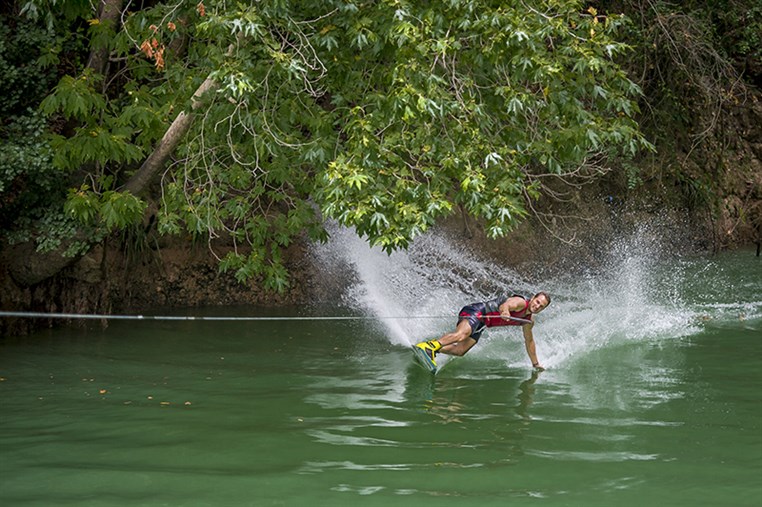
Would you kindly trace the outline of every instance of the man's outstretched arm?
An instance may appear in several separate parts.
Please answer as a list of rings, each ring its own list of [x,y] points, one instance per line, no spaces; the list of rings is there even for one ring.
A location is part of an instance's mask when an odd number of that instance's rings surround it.
[[[523,333],[525,341],[525,345],[527,353],[532,363],[533,367],[537,368],[542,369],[542,368],[537,357],[535,343],[533,338],[533,334],[532,330],[533,324],[527,324],[522,326]]]

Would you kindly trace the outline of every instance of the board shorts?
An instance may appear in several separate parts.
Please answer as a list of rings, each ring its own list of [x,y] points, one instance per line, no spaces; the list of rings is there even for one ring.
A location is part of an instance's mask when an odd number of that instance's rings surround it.
[[[471,328],[471,336],[477,343],[486,327],[485,323],[481,317],[486,313],[486,305],[483,303],[475,303],[463,307],[459,313],[458,324],[465,319],[468,322]]]

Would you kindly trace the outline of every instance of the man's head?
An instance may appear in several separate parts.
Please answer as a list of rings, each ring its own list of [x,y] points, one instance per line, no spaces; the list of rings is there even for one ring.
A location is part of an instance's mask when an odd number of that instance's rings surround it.
[[[530,299],[529,306],[529,310],[534,314],[541,312],[545,308],[549,305],[551,301],[550,297],[547,293],[543,292],[539,292]]]

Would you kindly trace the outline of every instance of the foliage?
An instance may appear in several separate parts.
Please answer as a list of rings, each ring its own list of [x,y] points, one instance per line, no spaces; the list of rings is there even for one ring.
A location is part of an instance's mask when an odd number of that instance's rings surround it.
[[[103,225],[107,231],[122,230],[141,221],[146,209],[146,203],[128,193],[123,193],[109,190],[101,193],[90,192],[88,185],[83,185],[79,190],[71,189],[69,193],[69,197],[64,207],[64,211],[69,215],[88,225]]]
[[[640,90],[614,61],[630,51],[616,36],[627,20],[620,15],[602,15],[577,0],[546,0],[541,2],[454,0],[432,5],[398,0],[371,2],[304,0],[237,3],[224,0],[155,2],[123,17],[124,26],[115,27],[99,21],[87,3],[77,0],[27,0],[24,12],[49,24],[58,34],[79,33],[89,38],[93,51],[107,51],[111,64],[103,77],[81,63],[65,74],[40,106],[50,120],[68,126],[50,136],[55,166],[63,171],[85,171],[85,186],[70,192],[66,211],[83,222],[116,230],[137,222],[145,204],[120,190],[181,112],[191,112],[192,94],[210,76],[217,88],[201,97],[195,120],[160,181],[160,232],[231,238],[236,248],[221,261],[221,268],[233,270],[241,281],[260,277],[269,288],[282,289],[288,283],[281,252],[303,233],[317,239],[324,237],[323,218],[334,218],[388,251],[406,247],[412,239],[458,207],[485,221],[490,236],[506,235],[526,214],[526,200],[536,197],[542,177],[576,171],[593,158],[615,157],[649,147],[632,119]]]
[[[717,43],[729,57],[733,59],[737,68],[747,74],[747,79],[756,80],[757,85],[762,83],[762,3],[754,0],[722,0],[714,2],[689,2],[691,10],[707,24],[712,30]]]
[[[642,115],[637,117],[642,131],[653,141],[659,152],[659,158],[642,164],[644,170],[634,178],[630,167],[625,166],[628,188],[633,188],[650,179],[662,183],[658,186],[671,194],[666,197],[689,207],[716,208],[723,197],[721,174],[743,171],[737,167],[724,167],[723,154],[739,139],[726,135],[733,127],[727,120],[732,117],[729,113],[751,98],[748,86],[755,79],[754,66],[743,63],[746,59],[758,61],[760,25],[758,3],[744,0],[724,0],[717,2],[639,2],[625,0],[608,7],[626,11],[637,23],[629,26],[623,37],[639,49],[625,64],[630,75],[637,76],[644,92],[641,98]],[[742,76],[741,70],[750,73]]]
[[[369,69],[350,61],[345,73],[368,85],[351,98],[343,91],[341,97],[356,106],[348,108],[345,149],[329,165],[320,194],[326,213],[368,235],[372,242],[390,249],[408,245],[408,241],[458,204],[486,222],[490,237],[505,235],[525,215],[524,194],[533,190],[531,175],[536,172],[560,174],[575,168],[591,155],[616,148],[633,153],[640,144],[634,123],[627,116],[634,111],[630,100],[639,90],[610,59],[628,48],[611,37],[623,20],[616,17],[599,18],[594,10],[581,13],[578,2],[551,2],[532,8],[523,3],[493,8],[471,2],[450,2],[447,9],[416,7],[400,4],[379,13],[378,21],[354,37],[350,23],[337,31],[349,35],[338,44],[363,50],[362,33],[378,43],[367,48],[361,62],[386,59],[387,64]]]
[[[9,228],[14,220],[33,220],[43,215],[51,200],[61,203],[60,174],[52,168],[50,147],[43,138],[45,123],[41,115],[29,111],[29,116],[12,116],[2,132],[2,141],[0,145],[0,215],[2,219],[0,228],[4,229]]]
[[[46,138],[47,122],[35,109],[54,82],[55,72],[36,61],[40,54],[40,48],[52,42],[54,36],[46,29],[24,20],[10,20],[0,16],[0,93],[4,99],[0,103],[0,233],[12,240],[19,241],[30,238],[34,230],[45,230],[40,246],[41,250],[49,249],[71,230],[72,224],[63,226],[61,221],[53,218],[61,215],[60,210],[64,196],[62,174],[52,166],[52,152]]]
[[[40,100],[47,92],[51,81],[55,76],[51,71],[35,63],[31,55],[39,54],[39,46],[47,44],[51,37],[47,31],[28,22],[22,21],[14,27],[9,26],[4,18],[0,17],[0,95],[4,98],[0,103],[0,118],[7,118],[8,116],[22,114],[30,107],[36,107]]]

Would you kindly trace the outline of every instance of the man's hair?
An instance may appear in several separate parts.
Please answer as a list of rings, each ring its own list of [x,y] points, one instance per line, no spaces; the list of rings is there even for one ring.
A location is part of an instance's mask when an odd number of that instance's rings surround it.
[[[534,296],[535,298],[540,296],[544,296],[546,299],[547,303],[546,307],[547,306],[551,303],[551,299],[549,295],[546,292],[542,291],[537,293]]]

